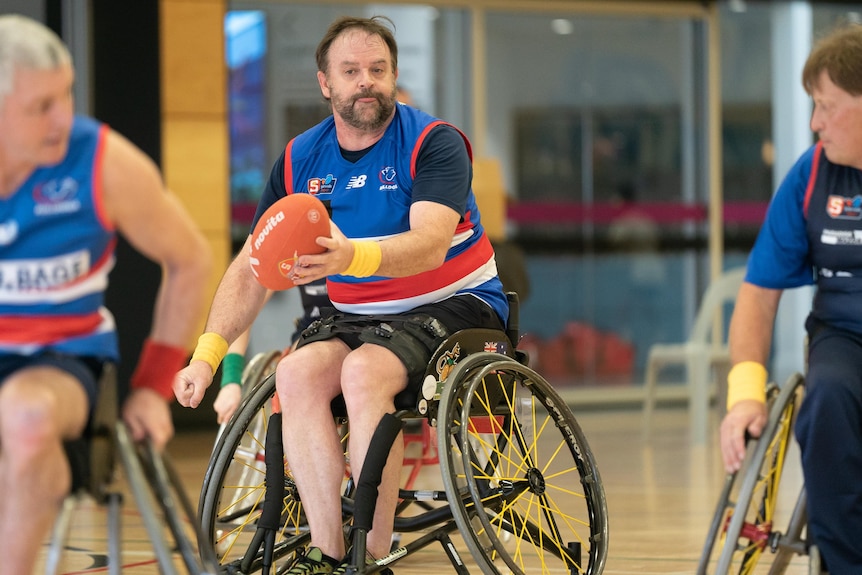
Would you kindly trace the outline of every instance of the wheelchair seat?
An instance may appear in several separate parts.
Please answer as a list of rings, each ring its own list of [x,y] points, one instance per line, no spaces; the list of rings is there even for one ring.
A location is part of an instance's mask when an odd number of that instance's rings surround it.
[[[117,367],[112,363],[107,363],[103,366],[97,389],[98,399],[82,437],[63,443],[70,464],[72,475],[71,493],[85,492],[91,495],[98,501],[103,501],[107,495],[106,490],[114,478],[116,445],[114,427],[118,419],[119,404],[117,394]]]

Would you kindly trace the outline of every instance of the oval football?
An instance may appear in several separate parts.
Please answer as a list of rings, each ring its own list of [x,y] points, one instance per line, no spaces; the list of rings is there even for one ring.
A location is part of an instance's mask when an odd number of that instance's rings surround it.
[[[249,254],[252,272],[256,278],[264,287],[274,290],[284,290],[293,287],[294,283],[288,277],[299,256],[320,253],[326,250],[315,242],[316,238],[322,236],[330,237],[330,227],[328,214],[324,204],[316,197],[302,192],[288,195],[272,204],[264,213],[256,225],[252,234]]]

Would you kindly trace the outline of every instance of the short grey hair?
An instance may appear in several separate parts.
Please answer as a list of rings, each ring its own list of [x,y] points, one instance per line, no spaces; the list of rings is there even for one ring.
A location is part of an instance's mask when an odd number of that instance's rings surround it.
[[[68,49],[59,36],[46,26],[32,19],[16,14],[0,15],[0,105],[7,94],[12,93],[15,71],[20,68],[34,70],[52,70],[73,63]]]

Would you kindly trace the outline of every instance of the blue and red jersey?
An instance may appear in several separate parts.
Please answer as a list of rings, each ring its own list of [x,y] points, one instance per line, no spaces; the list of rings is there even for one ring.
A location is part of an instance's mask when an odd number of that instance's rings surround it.
[[[443,264],[437,269],[404,278],[374,276],[366,278],[339,275],[328,277],[328,295],[335,307],[345,312],[363,314],[399,313],[455,295],[470,294],[488,303],[505,322],[508,306],[497,272],[493,249],[482,226],[474,195],[466,184],[462,190],[441,186],[435,189],[434,196],[417,198],[413,192],[414,179],[422,161],[422,147],[431,131],[438,129],[455,130],[452,126],[411,107],[398,104],[393,120],[380,140],[355,162],[345,159],[338,144],[334,121],[331,117],[287,143],[283,165],[283,189],[273,190],[272,179],[258,207],[255,222],[271,203],[288,193],[312,193],[329,205],[332,220],[347,237],[354,240],[381,240],[410,231],[409,214],[412,203],[418,199],[435,201],[453,208],[462,216]],[[459,133],[463,141],[469,155],[470,147],[466,137]]]
[[[812,308],[812,317],[833,326],[862,333],[862,170],[829,162],[819,142],[806,151],[789,171],[773,198],[748,262],[746,281],[758,286],[773,289],[784,289],[816,284],[817,289]]]
[[[117,360],[119,355],[114,319],[104,305],[104,294],[108,281],[108,275],[114,264],[115,230],[105,216],[101,188],[101,160],[107,127],[89,118],[75,117],[68,152],[58,165],[38,168],[9,198],[0,199],[0,353],[30,354],[45,350]]]

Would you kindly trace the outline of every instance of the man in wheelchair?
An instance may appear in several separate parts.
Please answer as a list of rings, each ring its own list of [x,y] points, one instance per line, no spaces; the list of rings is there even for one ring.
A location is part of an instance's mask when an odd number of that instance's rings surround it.
[[[387,19],[344,17],[330,25],[317,49],[318,79],[322,95],[330,102],[333,114],[317,126],[291,140],[275,165],[257,209],[256,221],[278,199],[292,193],[310,193],[309,182],[325,179],[332,184],[315,192],[331,211],[331,238],[316,238],[327,251],[318,255],[300,255],[291,279],[300,286],[325,277],[335,312],[304,331],[297,350],[281,359],[276,371],[276,386],[282,409],[284,447],[302,499],[312,537],[310,549],[288,574],[335,573],[344,568],[346,552],[339,495],[346,462],[329,404],[342,395],[350,422],[349,450],[353,476],[359,478],[374,430],[385,414],[395,411],[394,396],[409,386],[417,386],[437,344],[448,334],[466,328],[504,329],[509,306],[497,273],[493,249],[484,231],[471,187],[472,174],[470,144],[458,129],[396,100],[397,46]],[[252,274],[247,244],[226,272],[217,291],[206,326],[190,365],[179,374],[174,388],[182,405],[198,407],[230,342],[249,327],[261,308],[266,292]],[[396,440],[385,467],[366,549],[377,558],[389,552],[404,444]]]
[[[174,433],[167,400],[173,400],[173,375],[187,360],[187,344],[204,309],[200,302],[212,263],[206,241],[181,206],[165,189],[155,164],[126,139],[97,121],[74,114],[72,95],[74,72],[69,52],[55,33],[36,21],[15,14],[0,17],[0,200],[4,212],[0,227],[0,497],[0,554],[3,573],[31,574],[39,551],[72,481],[62,442],[80,437],[96,404],[97,384],[106,363],[119,360],[116,326],[103,302],[118,232],[167,271],[160,288],[150,339],[146,343],[123,409],[124,419],[136,440],[148,437],[161,449]]]
[[[819,141],[802,154],[776,192],[748,262],[747,273],[737,299],[730,326],[730,351],[734,365],[728,377],[728,413],[721,425],[721,448],[726,471],[739,471],[746,453],[745,434],[759,438],[767,421],[765,390],[772,332],[782,290],[815,283],[818,291],[805,326],[808,336],[806,390],[795,425],[807,495],[808,531],[832,575],[862,573],[862,363],[862,316],[859,312],[862,283],[859,253],[862,224],[858,203],[862,192],[862,74],[862,26],[853,24],[836,30],[816,45],[803,68],[802,83],[815,102],[810,124]]]

